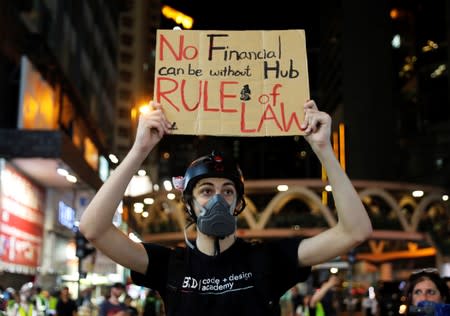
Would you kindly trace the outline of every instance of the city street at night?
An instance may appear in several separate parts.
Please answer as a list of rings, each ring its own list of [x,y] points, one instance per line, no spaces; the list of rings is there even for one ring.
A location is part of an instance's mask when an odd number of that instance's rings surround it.
[[[1,1],[0,6],[0,248],[0,316],[117,316],[208,315],[337,316],[450,315],[450,80],[449,76],[450,2],[445,0],[323,1],[280,2],[147,0],[37,1]]]

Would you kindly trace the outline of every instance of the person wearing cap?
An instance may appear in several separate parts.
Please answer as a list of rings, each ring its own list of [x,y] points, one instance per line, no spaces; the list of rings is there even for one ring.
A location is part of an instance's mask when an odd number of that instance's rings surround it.
[[[170,134],[171,123],[166,118],[160,104],[152,103],[152,110],[140,115],[134,144],[125,158],[99,190],[81,217],[79,228],[84,236],[101,251],[119,264],[131,269],[132,282],[158,291],[165,302],[166,315],[279,315],[279,298],[294,285],[307,279],[313,265],[325,262],[345,253],[367,239],[372,231],[370,219],[356,191],[337,160],[330,142],[331,118],[327,113],[319,111],[314,101],[309,101],[304,104],[305,117],[301,125],[306,139],[326,170],[331,185],[338,216],[338,224],[317,235],[306,238],[290,238],[258,242],[250,242],[236,237],[236,216],[245,209],[244,184],[241,171],[236,163],[221,153],[213,152],[194,161],[187,169],[185,175],[174,179],[174,186],[181,190],[189,219],[196,224],[196,238],[194,242],[187,241],[187,247],[174,249],[151,243],[135,243],[113,225],[112,218],[130,180],[150,152],[166,134]]]

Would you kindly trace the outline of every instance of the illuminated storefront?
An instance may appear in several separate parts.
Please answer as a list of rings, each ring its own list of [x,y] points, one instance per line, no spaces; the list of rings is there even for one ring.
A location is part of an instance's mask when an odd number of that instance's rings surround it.
[[[24,275],[35,275],[40,264],[43,240],[45,191],[40,187],[33,183],[28,179],[16,170],[4,160],[0,160],[0,172],[1,176],[0,183],[0,272],[5,272]]]
[[[78,260],[75,254],[74,227],[96,191],[109,175],[109,163],[100,152],[98,143],[90,132],[87,122],[83,116],[78,113],[73,101],[60,84],[52,84],[46,80],[27,56],[22,56],[16,129],[0,129],[0,158],[2,162],[2,175],[0,233],[0,274],[4,277],[7,273],[15,275],[1,284],[18,288],[25,282],[34,281],[44,288],[51,288],[64,282],[70,286],[79,279]],[[98,258],[92,256],[83,260],[82,271],[92,275]],[[99,272],[116,274],[116,265],[111,269],[103,269]]]

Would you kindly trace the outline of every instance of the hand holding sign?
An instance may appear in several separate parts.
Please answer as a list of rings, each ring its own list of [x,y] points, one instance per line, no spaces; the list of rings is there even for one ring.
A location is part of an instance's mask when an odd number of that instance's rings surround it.
[[[151,150],[162,138],[165,134],[170,133],[171,123],[167,119],[159,103],[155,102],[151,102],[149,106],[148,110],[144,111],[140,114],[138,128],[137,127],[136,138],[133,147],[136,150],[145,158]]]
[[[303,101],[309,99],[309,92],[305,38],[304,30],[272,31],[186,31],[158,30],[154,98],[163,105],[165,113],[172,124],[173,134],[232,136],[282,136],[303,134],[300,125],[303,119]]]
[[[330,144],[331,121],[331,117],[326,113],[318,110],[316,103],[311,100],[304,104],[304,108],[305,114],[304,120],[301,125],[301,127],[305,134],[305,138],[313,149],[316,148],[321,148]]]

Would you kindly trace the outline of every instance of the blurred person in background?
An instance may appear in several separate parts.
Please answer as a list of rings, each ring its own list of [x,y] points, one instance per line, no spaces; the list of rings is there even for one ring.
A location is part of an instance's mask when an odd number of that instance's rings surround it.
[[[9,287],[5,290],[4,295],[5,300],[6,298],[6,302],[5,311],[9,311],[7,310],[13,306],[13,305],[17,303],[18,305],[20,302],[20,298],[18,293],[14,288],[10,287]]]
[[[443,277],[443,279],[447,285],[450,290],[450,276],[445,276],[447,277]]]
[[[361,303],[362,311],[362,315],[365,316],[374,316],[378,314],[378,300],[377,302],[375,291],[373,287],[369,287],[364,298],[363,298]]]
[[[4,315],[4,313],[6,310],[7,303],[9,296],[9,294],[4,287],[0,285],[0,315]]]
[[[109,292],[104,301],[100,304],[99,309],[99,316],[112,316],[118,313],[122,314],[127,311],[127,306],[122,302],[120,300],[121,295],[125,292],[125,285],[119,282],[115,282],[110,288]]]
[[[57,304],[56,305],[56,316],[77,316],[78,312],[78,307],[75,301],[71,296],[69,290],[68,286],[63,286],[60,292]]]
[[[48,306],[48,299],[49,295],[48,291],[44,290],[39,286],[38,285],[35,289],[35,293],[34,298],[35,304],[38,311],[38,315],[41,316],[45,316],[47,312]]]
[[[21,286],[19,293],[14,293],[14,297],[15,299],[8,303],[7,312],[6,311],[7,316],[38,316],[38,311],[35,305],[33,300],[34,290],[34,286],[32,282],[27,282]]]
[[[137,308],[133,305],[134,303],[134,302],[133,298],[129,295],[127,294],[124,299],[124,303],[127,307],[127,310],[128,316],[138,316],[139,313]]]
[[[96,306],[92,301],[92,297],[93,287],[89,287],[85,288],[81,291],[79,296],[76,301],[78,308],[78,312],[79,316],[91,316],[96,310]]]
[[[303,316],[323,316],[336,315],[336,312],[333,306],[333,296],[332,289],[340,283],[339,279],[336,275],[332,274],[329,278],[321,283],[320,287],[305,297],[303,308]]]
[[[50,291],[48,301],[48,307],[46,312],[47,316],[51,316],[56,315],[56,309],[60,294],[60,292],[59,288],[55,287]]]
[[[331,274],[327,280],[323,281],[318,289],[314,293],[311,299],[310,304],[313,306],[320,302],[324,311],[325,315],[330,316],[336,316],[336,310],[334,302],[334,290],[341,282],[337,275]]]
[[[419,302],[423,302],[425,301],[429,302],[446,304],[450,303],[450,294],[448,286],[440,276],[438,270],[434,268],[427,268],[412,272],[405,287],[406,305],[406,314],[410,315],[411,306],[418,306]]]
[[[303,301],[304,297],[305,296],[301,295],[299,290],[298,285],[293,286],[290,291],[291,296],[290,301],[291,299],[292,311],[292,315],[296,315],[298,307],[303,305]]]
[[[149,289],[144,303],[143,316],[159,316],[164,314],[163,311],[163,305],[162,300],[158,293],[155,291],[151,289]]]

